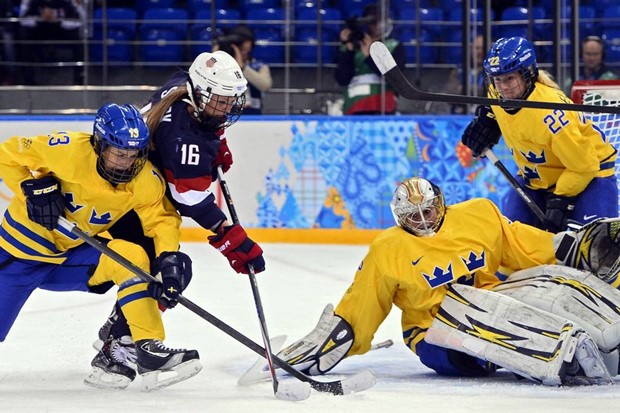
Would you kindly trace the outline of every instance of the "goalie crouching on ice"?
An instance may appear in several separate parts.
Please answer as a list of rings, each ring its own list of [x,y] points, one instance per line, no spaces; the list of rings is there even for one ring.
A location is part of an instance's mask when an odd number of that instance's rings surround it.
[[[335,309],[329,304],[311,333],[279,352],[278,356],[303,372],[314,375],[327,373],[346,357],[365,353],[370,349],[373,336],[395,303],[402,312],[401,322],[405,344],[420,357],[421,362],[442,376],[483,377],[502,367],[518,375],[548,385],[613,383],[611,377],[618,374],[618,349],[620,342],[620,297],[618,271],[620,221],[616,218],[593,222],[579,230],[553,234],[519,222],[509,222],[488,199],[474,199],[446,207],[441,189],[424,178],[409,178],[395,190],[391,206],[397,225],[386,230],[375,239],[357,271],[354,280]],[[503,282],[496,274],[500,267],[513,273]]]

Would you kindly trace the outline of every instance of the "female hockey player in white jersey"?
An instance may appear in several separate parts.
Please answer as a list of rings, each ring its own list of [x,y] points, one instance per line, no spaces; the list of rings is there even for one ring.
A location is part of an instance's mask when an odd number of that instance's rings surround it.
[[[618,216],[618,192],[614,168],[617,151],[606,139],[605,134],[581,113],[572,111],[525,108],[518,109],[495,106],[479,106],[476,111],[476,117],[466,128],[462,137],[463,143],[472,149],[474,156],[482,156],[485,149],[493,147],[502,134],[518,168],[516,179],[526,192],[545,214],[544,223],[540,221],[516,192],[509,193],[503,211],[509,219],[526,223],[554,232],[566,230],[568,220],[583,224],[598,218]],[[498,39],[492,46],[483,64],[489,82],[488,93],[491,98],[571,103],[547,72],[538,68],[534,48],[526,39],[519,37]]]
[[[397,224],[378,235],[358,268],[354,280],[335,309],[328,304],[315,328],[311,333],[279,352],[277,356],[308,374],[324,374],[346,357],[366,353],[370,349],[373,336],[395,304],[402,312],[401,320],[404,344],[420,357],[420,361],[443,376],[486,376],[499,365],[520,375],[548,384],[572,383],[578,381],[593,383],[609,382],[609,375],[596,346],[588,334],[576,328],[566,319],[532,307],[491,290],[503,282],[496,273],[500,266],[511,271],[528,270],[530,284],[541,281],[529,269],[547,268],[546,264],[556,264],[556,253],[561,263],[594,271],[611,283],[618,284],[616,263],[619,255],[618,234],[620,223],[598,221],[578,232],[553,234],[522,223],[508,221],[488,199],[474,199],[446,207],[441,189],[425,179],[409,178],[395,190],[391,206]],[[564,274],[572,272],[586,273],[562,266],[566,270],[562,276],[572,281],[561,283],[542,279],[555,287],[538,288],[551,296],[569,296],[562,288],[583,286],[578,276]],[[611,340],[600,340],[606,350],[616,348],[620,342],[620,318],[612,304],[608,311],[616,321]],[[592,275],[601,295],[615,295],[615,306],[620,302],[620,292]],[[609,363],[613,374],[617,374],[617,352]]]
[[[0,342],[4,340],[28,297],[37,288],[55,291],[79,291],[103,293],[116,284],[118,288],[117,299],[127,317],[136,347],[135,361],[142,376],[144,390],[151,390],[172,384],[197,374],[201,368],[197,351],[167,348],[162,343],[165,334],[157,301],[174,301],[182,288],[191,279],[191,259],[179,251],[180,218],[165,197],[164,179],[147,159],[149,132],[140,112],[131,105],[106,104],[97,112],[92,133],[62,132],[32,137],[12,137],[0,144],[0,176],[15,195],[5,213],[0,233]],[[128,211],[133,209],[138,213],[146,234],[154,238],[157,266],[161,272],[163,283],[146,283],[112,259],[101,253],[58,225],[58,217],[65,216],[85,232],[94,236],[106,231]],[[108,246],[144,270],[150,270],[149,258],[141,246],[122,240],[111,240]],[[136,374],[127,375],[123,365],[117,364],[108,386],[126,387]],[[86,381],[91,384],[100,385],[95,371]],[[159,372],[177,372],[160,381]]]
[[[143,110],[152,140],[149,158],[161,172],[167,184],[166,194],[180,215],[191,218],[202,227],[215,233],[209,237],[209,243],[225,256],[234,270],[246,274],[250,263],[257,274],[266,268],[261,247],[249,238],[240,224],[231,225],[216,203],[215,196],[209,190],[219,165],[225,173],[232,165],[232,156],[223,132],[237,121],[240,116],[244,105],[247,82],[234,58],[222,51],[198,55],[187,72],[178,72],[155,94]],[[134,351],[127,322],[117,305],[99,333],[99,339],[104,343],[102,349],[92,361],[93,368],[99,370],[100,374],[115,374],[117,365],[123,365],[125,371],[131,374]],[[139,244],[146,250],[150,258],[155,259],[153,239],[142,230],[142,223],[135,211],[130,211],[108,231],[112,236]]]

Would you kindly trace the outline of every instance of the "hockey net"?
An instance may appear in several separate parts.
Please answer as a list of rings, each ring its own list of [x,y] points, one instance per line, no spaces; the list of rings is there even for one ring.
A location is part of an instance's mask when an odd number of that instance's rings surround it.
[[[589,105],[616,106],[620,106],[620,80],[590,80],[588,81],[577,81],[572,85],[571,92],[571,98],[574,103],[581,103]],[[620,114],[600,113],[590,113],[588,112],[583,114],[590,119],[599,128],[605,133],[607,139],[615,148],[620,150]],[[614,169],[616,176],[620,176],[620,156],[616,161]],[[620,197],[619,199],[619,210],[620,208]]]

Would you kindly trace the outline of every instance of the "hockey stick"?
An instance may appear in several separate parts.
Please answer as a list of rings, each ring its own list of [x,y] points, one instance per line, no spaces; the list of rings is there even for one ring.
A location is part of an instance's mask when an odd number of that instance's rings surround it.
[[[343,395],[368,389],[375,384],[375,378],[371,371],[367,370],[341,380],[326,382],[319,382],[298,371],[281,359],[272,355],[274,363],[299,380],[310,384],[312,388],[320,392],[330,393],[336,395]],[[70,222],[65,217],[60,217],[58,222],[60,227],[81,239],[103,254],[107,255],[120,265],[127,269],[147,283],[158,281],[151,275],[93,237],[80,230],[76,225]],[[191,311],[259,355],[266,357],[264,348],[188,299],[180,294],[177,302]],[[283,386],[291,383],[283,383],[280,387],[280,391],[286,390]]]
[[[278,395],[279,382],[276,374],[272,357],[272,351],[263,308],[253,266],[248,263],[248,275],[253,295],[258,318],[265,351],[265,357],[267,361],[272,382],[274,394]],[[217,169],[220,186],[232,220],[234,224],[239,224],[239,221],[229,188],[224,178],[221,166],[218,166]],[[308,394],[310,389],[308,385]]]
[[[527,205],[534,213],[541,222],[543,222],[545,218],[545,215],[538,206],[524,190],[503,164],[492,151],[491,149],[485,149],[483,153],[493,164],[500,172],[506,179],[510,185],[520,196]]]
[[[393,57],[386,46],[382,43],[377,41],[370,45],[370,54],[374,62],[377,67],[397,93],[407,99],[412,100],[461,104],[494,105],[502,107],[519,108],[532,108],[552,110],[559,110],[576,111],[596,113],[609,113],[620,114],[620,107],[575,104],[521,100],[503,100],[472,96],[425,92],[417,89],[410,83],[402,72],[398,67]]]

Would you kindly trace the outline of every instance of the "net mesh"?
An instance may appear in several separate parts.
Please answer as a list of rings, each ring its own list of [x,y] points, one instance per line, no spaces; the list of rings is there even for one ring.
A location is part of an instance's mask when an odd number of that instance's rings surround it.
[[[571,99],[576,103],[582,103],[588,105],[611,106],[620,106],[620,81],[616,80],[608,80],[604,81],[578,81],[573,84],[571,92]],[[620,149],[620,114],[596,113],[587,112],[583,114],[594,123],[599,129],[605,133],[606,140],[612,144],[616,149]],[[616,176],[619,176],[620,170],[620,156],[616,161],[614,169]],[[618,204],[620,211],[620,199],[619,197]]]

